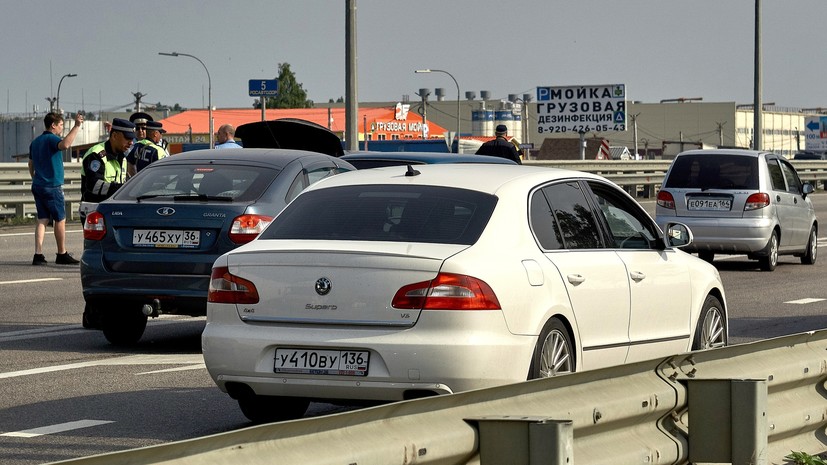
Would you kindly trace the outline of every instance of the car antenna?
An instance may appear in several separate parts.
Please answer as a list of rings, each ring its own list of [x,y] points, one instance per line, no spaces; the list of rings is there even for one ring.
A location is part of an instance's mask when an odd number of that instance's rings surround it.
[[[405,176],[416,176],[420,174],[421,173],[417,170],[413,169],[413,168],[409,163],[407,166],[407,170],[405,174]]]

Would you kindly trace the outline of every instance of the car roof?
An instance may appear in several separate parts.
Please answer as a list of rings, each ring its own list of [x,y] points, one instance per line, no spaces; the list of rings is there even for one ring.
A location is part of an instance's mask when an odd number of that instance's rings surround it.
[[[763,155],[774,155],[770,152],[742,149],[699,149],[697,150],[690,150],[679,153],[677,156],[695,155],[732,155],[756,157]]]
[[[516,164],[514,161],[504,158],[485,155],[467,154],[461,154],[442,152],[422,152],[406,151],[392,152],[370,151],[360,151],[356,152],[350,152],[340,158],[347,160],[393,161],[409,161],[415,163],[431,164],[444,163],[478,163],[501,164]]]
[[[282,149],[235,148],[231,149],[204,149],[184,152],[158,160],[151,165],[158,165],[212,161],[219,162],[240,162],[246,164],[262,164],[282,167],[295,160],[300,159],[310,162],[315,159],[329,159],[338,165],[354,169],[351,165],[334,157],[316,152],[302,150]]]
[[[442,186],[466,189],[493,194],[506,184],[521,183],[532,186],[559,179],[585,178],[606,181],[605,178],[590,173],[554,168],[519,165],[483,164],[456,164],[446,163],[440,164],[405,166],[395,166],[352,171],[324,179],[310,186],[307,190],[353,185],[389,184]],[[417,173],[413,175],[406,175],[409,168]]]

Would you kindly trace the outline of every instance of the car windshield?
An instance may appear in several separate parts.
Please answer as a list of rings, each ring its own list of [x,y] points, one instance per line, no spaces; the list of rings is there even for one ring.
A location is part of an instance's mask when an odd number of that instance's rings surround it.
[[[315,190],[300,194],[258,238],[265,239],[363,240],[368,241],[415,242],[471,245],[476,242],[489,220],[497,201],[494,195],[462,189],[427,186],[369,185],[359,185]]]
[[[252,201],[258,199],[273,179],[278,175],[279,170],[257,166],[184,164],[169,164],[156,167],[149,166],[117,192],[114,198],[118,200],[126,200],[143,201],[153,199],[168,201]]]
[[[758,175],[758,157],[717,154],[711,155],[703,154],[697,155],[684,155],[676,158],[666,181],[665,188],[699,188],[703,190],[712,189],[758,189],[759,184]]]

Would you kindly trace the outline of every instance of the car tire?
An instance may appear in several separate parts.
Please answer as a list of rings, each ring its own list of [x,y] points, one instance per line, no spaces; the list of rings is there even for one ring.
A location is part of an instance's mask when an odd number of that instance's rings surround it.
[[[766,255],[759,258],[760,266],[763,271],[772,271],[776,268],[778,260],[778,253],[779,241],[777,232],[773,232],[765,249]]]
[[[804,255],[800,259],[802,264],[812,265],[816,263],[817,255],[817,230],[815,226],[813,226],[810,231],[809,238],[806,251]]]
[[[302,418],[306,412],[310,402],[308,399],[292,397],[270,396],[264,396],[252,394],[240,396],[237,401],[242,412],[251,422],[258,424],[290,420]]]
[[[529,379],[547,378],[561,374],[574,372],[576,368],[572,339],[566,326],[557,318],[551,318],[546,323],[539,337],[533,354]]]
[[[716,255],[712,252],[699,252],[698,254],[699,258],[709,263],[712,263],[714,259],[714,255]]]
[[[111,344],[118,346],[128,346],[136,344],[143,334],[147,323],[147,316],[143,314],[137,305],[127,306],[126,310],[108,312],[102,319],[101,324],[104,335]]]
[[[728,336],[726,315],[720,300],[713,295],[709,295],[705,300],[696,327],[692,345],[692,350],[698,350],[728,346]]]

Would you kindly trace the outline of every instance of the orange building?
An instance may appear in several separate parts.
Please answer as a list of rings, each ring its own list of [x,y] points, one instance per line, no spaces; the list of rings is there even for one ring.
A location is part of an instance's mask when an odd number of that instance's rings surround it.
[[[409,139],[443,139],[446,129],[431,122],[427,123],[427,130],[423,133],[424,127],[422,117],[416,113],[407,111],[407,105],[397,104],[395,108],[362,108],[358,110],[357,128],[359,141]],[[161,120],[166,131],[164,138],[172,145],[192,143],[209,143],[209,132],[208,109],[198,109],[185,111]],[[344,108],[309,108],[307,109],[267,109],[264,120],[272,120],[284,118],[294,118],[310,121],[328,128],[344,140],[346,120]],[[217,109],[212,111],[214,132],[223,124],[230,124],[236,127],[243,124],[262,120],[261,109]]]

